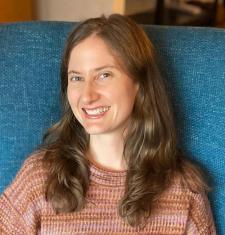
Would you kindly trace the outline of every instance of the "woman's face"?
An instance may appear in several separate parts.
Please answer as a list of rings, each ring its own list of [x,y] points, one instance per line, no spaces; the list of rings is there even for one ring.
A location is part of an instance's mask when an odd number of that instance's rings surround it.
[[[123,131],[128,123],[133,107],[136,94],[139,86],[131,79],[119,65],[116,58],[112,54],[109,48],[102,39],[94,35],[91,35],[72,49],[68,67],[68,82],[67,93],[69,103],[74,114],[77,119],[89,134],[103,134]]]

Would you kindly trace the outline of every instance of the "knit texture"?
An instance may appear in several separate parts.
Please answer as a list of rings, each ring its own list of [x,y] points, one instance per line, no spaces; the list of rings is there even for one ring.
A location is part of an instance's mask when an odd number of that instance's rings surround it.
[[[6,190],[0,198],[0,235],[9,235],[13,234],[18,235],[41,235],[60,235],[83,234],[87,235],[105,234],[122,235],[131,234],[178,235],[184,234],[201,235],[211,235],[216,234],[209,204],[205,194],[196,194],[182,187],[179,182],[179,179],[175,179],[169,187],[154,205],[154,211],[148,219],[145,228],[134,228],[128,225],[118,214],[118,203],[123,194],[126,174],[126,171],[109,171],[92,164],[90,167],[91,172],[90,181],[90,186],[87,195],[85,208],[80,212],[56,214],[50,204],[45,199],[44,195],[47,172],[42,165],[41,159],[43,155],[39,153],[28,158],[21,169],[13,183]]]

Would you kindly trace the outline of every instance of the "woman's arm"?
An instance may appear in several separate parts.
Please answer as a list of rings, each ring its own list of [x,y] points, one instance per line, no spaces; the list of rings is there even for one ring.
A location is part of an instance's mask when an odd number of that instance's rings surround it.
[[[41,182],[43,181],[42,176],[43,176],[42,171],[40,165],[40,159],[38,155],[34,155],[27,160],[26,161],[11,185],[7,188],[0,198],[0,235],[13,235],[11,234],[19,235],[36,235],[39,227],[40,215],[41,208],[38,207],[39,203],[42,194],[40,189],[42,188]]]
[[[24,220],[22,215],[17,210],[6,196],[4,193],[0,199],[0,234],[3,235],[9,235],[14,234],[21,235],[32,234],[30,231],[29,227]]]
[[[192,193],[194,194],[191,194],[190,206],[189,215],[187,223],[186,234],[189,235],[216,235],[216,232],[214,223],[210,206],[208,199],[205,193],[197,194]]]

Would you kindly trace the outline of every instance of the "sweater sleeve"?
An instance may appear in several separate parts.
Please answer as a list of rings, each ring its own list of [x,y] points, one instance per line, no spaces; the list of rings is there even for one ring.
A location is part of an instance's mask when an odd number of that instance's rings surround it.
[[[28,234],[29,229],[26,224],[24,220],[23,221],[23,216],[17,211],[7,197],[3,194],[1,198],[0,199],[0,234],[5,235],[9,235],[14,234],[23,235]]]
[[[0,198],[0,235],[10,235],[14,234],[19,235],[33,235],[37,234],[37,230],[39,225],[40,212],[38,206],[38,194],[37,190],[38,186],[38,182],[41,174],[40,169],[37,165],[37,163],[40,159],[36,156],[32,156],[26,160],[23,166],[12,183],[3,193]]]
[[[192,194],[190,204],[190,208],[189,215],[187,223],[186,232],[187,235],[216,235],[216,232],[212,214],[209,202],[207,197],[205,193],[200,193],[202,194]]]

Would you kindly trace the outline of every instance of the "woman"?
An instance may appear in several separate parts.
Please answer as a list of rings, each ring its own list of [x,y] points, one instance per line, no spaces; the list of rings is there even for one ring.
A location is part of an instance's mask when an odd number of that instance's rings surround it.
[[[157,67],[154,49],[144,31],[129,18],[119,15],[112,15],[108,18],[103,17],[87,20],[79,25],[69,36],[63,58],[61,70],[61,89],[64,112],[61,120],[49,130],[45,136],[43,147],[27,160],[13,183],[1,197],[0,206],[0,234],[144,234],[215,234],[215,230],[209,204],[205,193],[207,187],[197,167],[186,160],[179,154],[176,148],[176,138],[173,118],[167,95]]]

